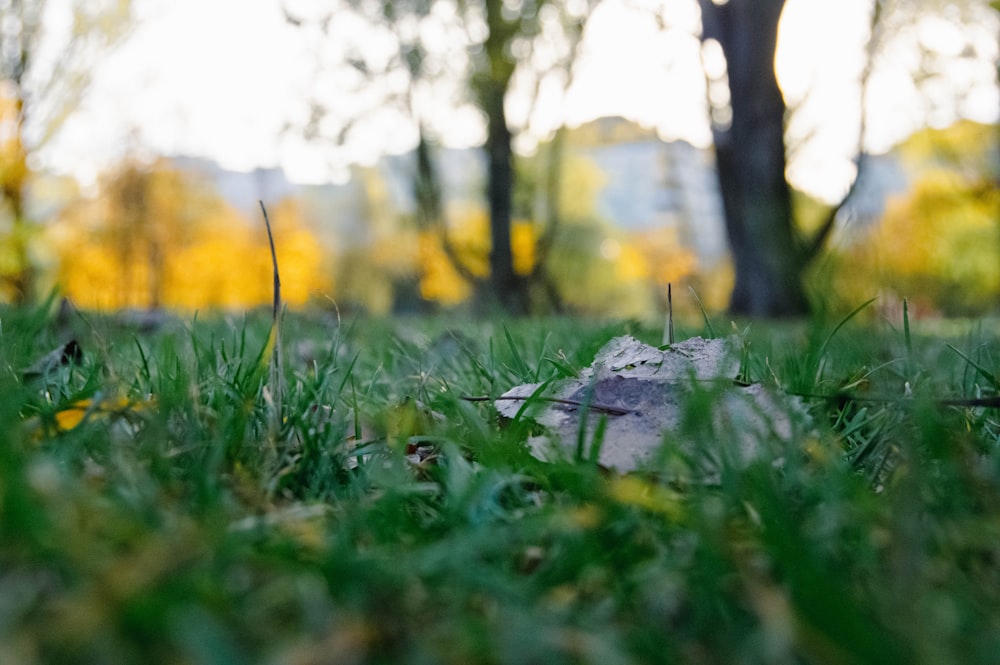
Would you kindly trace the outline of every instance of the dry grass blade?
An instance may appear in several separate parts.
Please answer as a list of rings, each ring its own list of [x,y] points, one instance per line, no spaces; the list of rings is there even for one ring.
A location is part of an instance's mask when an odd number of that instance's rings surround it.
[[[667,294],[667,311],[666,324],[662,341],[663,345],[671,345],[675,343],[672,304],[672,284],[668,283]]]
[[[273,322],[278,321],[281,305],[281,293],[280,278],[273,235],[267,212],[265,207],[263,201],[259,201],[265,223],[272,258],[273,274],[273,306],[272,310]]]
[[[459,399],[470,402],[507,401],[526,401],[533,399],[544,402],[579,408],[585,410],[617,416],[630,414],[635,412],[624,408],[579,400],[565,399],[550,397],[520,396],[461,396]]]
[[[267,387],[274,402],[275,410],[280,424],[281,402],[281,381],[280,324],[282,303],[281,298],[281,288],[279,270],[272,230],[264,202],[259,200],[269,241],[273,270],[273,291],[272,322],[267,344],[261,358],[262,365],[266,358],[270,365],[270,372]]]

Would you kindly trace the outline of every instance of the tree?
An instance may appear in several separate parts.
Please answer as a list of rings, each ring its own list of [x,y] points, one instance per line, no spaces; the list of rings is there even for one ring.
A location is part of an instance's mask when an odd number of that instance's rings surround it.
[[[264,231],[258,218],[250,220],[227,204],[216,190],[203,179],[177,170],[165,158],[145,166],[129,160],[100,178],[97,196],[80,199],[60,212],[58,218],[47,227],[48,239],[59,258],[57,276],[62,293],[80,307],[104,309],[165,307],[191,310],[207,307],[243,307],[272,303],[271,259]],[[316,294],[328,294],[332,288],[329,255],[293,201],[284,198],[269,210],[277,238],[277,255],[283,279],[282,297],[290,305],[303,304]]]
[[[795,233],[790,190],[785,173],[786,162],[784,134],[785,102],[777,81],[774,65],[779,20],[785,0],[732,0],[727,3],[700,0],[703,26],[702,39],[716,41],[725,57],[730,97],[728,117],[714,117],[712,127],[725,220],[735,268],[735,282],[729,309],[738,314],[781,316],[805,314],[809,307],[803,284],[802,275],[810,257]]]
[[[994,183],[996,169],[993,142],[995,126],[963,121],[944,129],[925,129],[911,136],[896,151],[914,179],[909,192],[888,199],[884,215],[832,253],[830,264],[831,297],[850,307],[877,292],[888,305],[908,299],[911,314],[933,312],[953,316],[974,316],[988,310],[1000,294],[1000,227],[996,222],[996,212],[1000,207],[1000,192]]]
[[[520,11],[506,17],[507,10],[502,0],[485,0],[483,5],[488,33],[479,57],[474,59],[472,89],[478,105],[485,113],[487,125],[487,194],[491,232],[490,273],[492,292],[506,310],[516,313],[526,313],[528,309],[527,285],[515,274],[510,241],[514,178],[512,135],[506,116],[505,102],[516,65],[511,49],[514,38],[533,30],[538,8],[531,3],[523,3]]]
[[[861,122],[854,162],[856,174],[847,192],[809,237],[796,224],[784,169],[788,146],[785,141],[786,106],[775,76],[774,60],[779,24],[785,0],[699,0],[702,16],[702,47],[718,47],[725,61],[725,74],[708,85],[728,88],[728,100],[713,110],[712,126],[723,205],[734,262],[736,280],[729,307],[735,313],[763,316],[803,315],[809,308],[803,284],[804,272],[820,254],[841,212],[862,177],[866,131],[867,92],[879,51],[888,40],[898,38],[920,56],[920,63],[912,73],[914,90],[921,91],[927,82],[938,84],[937,95],[926,94],[927,111],[938,111],[941,83],[948,83],[947,61],[977,54],[971,38],[958,55],[937,53],[918,36],[936,27],[932,21],[947,21],[962,29],[982,23],[984,2],[971,1],[937,2],[933,0],[871,0],[870,35],[865,63],[860,75],[859,113]],[[964,92],[960,86],[949,85],[956,107]]]
[[[395,81],[403,73],[408,85],[395,87],[395,101],[412,122],[418,133],[414,179],[419,218],[447,232],[441,186],[434,164],[427,111],[415,100],[445,79],[458,77],[485,121],[486,195],[490,231],[489,276],[485,282],[461,265],[446,238],[443,246],[460,274],[477,284],[480,299],[519,315],[529,310],[529,279],[515,271],[511,240],[515,170],[513,144],[515,133],[507,116],[507,101],[516,74],[531,68],[536,84],[549,72],[568,68],[595,0],[574,3],[551,0],[527,0],[515,3],[498,0],[413,0],[406,2],[348,0],[347,5],[365,18],[374,30],[394,36],[398,52],[391,58],[365,56],[365,48],[359,47],[345,58],[363,77],[363,84],[372,89],[374,80]],[[536,42],[543,39],[559,57],[533,58]],[[333,12],[317,17],[315,21],[328,34],[338,17]],[[299,15],[287,11],[290,22],[301,25],[306,21]],[[356,118],[343,123],[341,135],[355,126]],[[314,103],[314,116],[324,117],[327,110]],[[452,35],[451,43],[441,43],[441,34]]]
[[[34,275],[30,252],[31,224],[27,217],[25,194],[30,175],[28,156],[55,134],[86,88],[96,56],[104,51],[123,35],[129,23],[130,0],[105,0],[87,3],[71,3],[72,21],[67,35],[50,32],[52,7],[44,0],[7,0],[0,4],[0,135],[4,136],[0,164],[0,205],[8,221],[7,235],[11,251],[0,281],[4,294],[17,302],[25,302],[33,296]]]

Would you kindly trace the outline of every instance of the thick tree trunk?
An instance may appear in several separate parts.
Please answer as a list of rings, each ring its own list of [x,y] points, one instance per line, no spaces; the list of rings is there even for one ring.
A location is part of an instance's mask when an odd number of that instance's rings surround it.
[[[794,231],[790,192],[785,173],[784,117],[785,104],[775,76],[774,60],[778,23],[785,0],[733,0],[720,5],[708,0],[701,0],[703,23],[703,40],[713,39],[719,42],[727,62],[732,118],[728,126],[715,123],[713,127],[719,180],[728,235],[735,267],[735,283],[730,302],[730,312],[756,316],[793,316],[807,313],[809,308],[802,281],[806,261],[801,243]]]

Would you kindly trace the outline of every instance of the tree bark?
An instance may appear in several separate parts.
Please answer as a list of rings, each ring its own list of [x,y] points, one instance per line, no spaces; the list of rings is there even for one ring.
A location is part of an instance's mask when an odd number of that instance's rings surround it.
[[[505,112],[505,98],[516,66],[508,51],[511,41],[521,29],[520,18],[506,18],[501,0],[487,0],[484,4],[486,22],[489,30],[484,46],[485,60],[473,78],[473,87],[478,97],[479,104],[487,119],[487,139],[485,147],[487,159],[487,192],[491,236],[489,293],[479,294],[486,305],[497,305],[507,313],[518,315],[527,314],[530,306],[527,279],[515,274],[511,241],[514,174],[512,135]]]
[[[713,121],[717,167],[726,225],[735,268],[735,283],[730,302],[730,312],[737,314],[774,317],[803,315],[810,311],[802,280],[806,260],[805,253],[794,230],[790,191],[785,172],[784,120],[786,107],[776,79],[774,61],[778,23],[785,0],[731,0],[725,4],[716,4],[710,0],[701,0],[703,27],[702,40],[718,40],[726,60],[731,103],[731,121],[726,125]]]
[[[512,200],[514,181],[512,139],[504,108],[505,88],[491,82],[484,94],[484,107],[488,121],[486,150],[488,162],[487,169],[487,192],[490,220],[491,249],[490,254],[490,300],[496,301],[506,312],[513,314],[527,314],[529,307],[526,281],[515,273],[511,242]]]

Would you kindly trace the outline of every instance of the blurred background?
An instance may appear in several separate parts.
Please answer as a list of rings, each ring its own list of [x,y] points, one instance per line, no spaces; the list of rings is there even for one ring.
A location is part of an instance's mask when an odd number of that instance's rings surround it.
[[[874,296],[889,311],[906,299],[917,316],[978,316],[1000,307],[999,4],[972,0],[288,0],[0,0],[0,299],[20,304],[58,294],[82,308],[99,310],[243,308],[271,302],[271,259],[258,200],[265,202],[273,225],[286,303],[376,314],[462,311],[647,317],[664,312],[667,284],[673,284],[675,305],[708,309],[760,316],[797,316],[819,308],[851,308]]]

